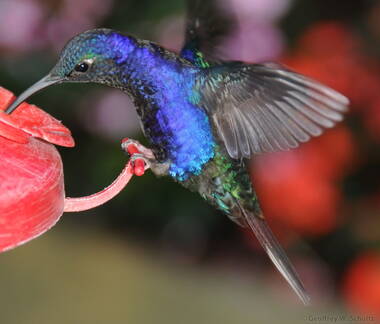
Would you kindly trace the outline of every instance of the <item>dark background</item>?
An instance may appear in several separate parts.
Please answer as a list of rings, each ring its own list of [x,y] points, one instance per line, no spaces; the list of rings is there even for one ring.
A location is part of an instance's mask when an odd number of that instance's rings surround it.
[[[377,322],[380,317],[380,152],[380,6],[378,1],[262,0],[224,0],[239,17],[240,26],[224,46],[230,57],[252,62],[276,60],[333,87],[350,98],[353,104],[345,122],[294,151],[256,157],[252,162],[253,179],[267,217],[295,264],[313,298],[313,307],[303,308],[251,236],[205,203],[202,199],[166,178],[157,179],[149,172],[141,178],[135,177],[124,191],[112,201],[92,211],[64,215],[59,224],[41,238],[0,256],[0,323],[248,323],[277,322],[280,318],[282,323],[327,322],[334,316],[346,316],[345,320]],[[75,34],[94,27],[108,27],[154,41],[176,51],[182,44],[184,9],[182,1],[128,0],[0,0],[0,85],[18,94],[46,74],[54,64],[61,48]],[[49,88],[29,100],[65,123],[72,131],[77,143],[74,149],[60,149],[64,165],[67,196],[82,196],[100,190],[113,180],[126,162],[126,156],[120,151],[120,140],[125,136],[143,141],[133,106],[127,96],[115,90],[91,85],[63,85]]]

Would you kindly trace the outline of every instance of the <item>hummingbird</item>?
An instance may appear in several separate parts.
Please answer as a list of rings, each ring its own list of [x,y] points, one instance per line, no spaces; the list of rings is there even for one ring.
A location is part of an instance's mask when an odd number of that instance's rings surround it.
[[[275,266],[304,304],[309,304],[310,298],[294,267],[267,224],[247,170],[248,162],[254,155],[269,152],[289,150],[330,128],[343,119],[343,115],[348,109],[349,101],[345,96],[318,82],[275,63],[247,63],[239,61],[223,61],[219,56],[222,41],[230,32],[235,22],[226,12],[218,7],[215,0],[187,0],[188,10],[184,46],[179,53],[168,50],[153,42],[144,40],[109,29],[95,29],[84,32],[71,39],[64,47],[57,63],[47,75],[20,95],[5,112],[10,113],[21,103],[36,92],[49,86],[62,83],[97,83],[119,89],[132,98],[141,122],[143,132],[151,145],[149,149],[134,141],[140,147],[144,160],[157,176],[169,176],[188,189],[199,193],[204,199],[239,225],[248,228],[253,232]]]

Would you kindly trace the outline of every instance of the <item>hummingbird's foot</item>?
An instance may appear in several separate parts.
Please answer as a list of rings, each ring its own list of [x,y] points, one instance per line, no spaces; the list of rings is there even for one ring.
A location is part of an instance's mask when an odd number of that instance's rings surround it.
[[[162,163],[157,161],[152,151],[141,144],[137,141],[129,138],[123,138],[121,146],[123,151],[127,152],[130,157],[131,164],[135,175],[140,176],[144,174],[147,169],[151,169],[154,174],[158,176],[162,176],[167,174],[169,167],[169,163]]]
[[[135,140],[128,138],[123,138],[121,142],[121,146],[122,150],[126,152],[132,157],[133,155],[138,153],[143,155],[146,158],[151,159],[155,159],[155,157],[152,151],[144,146],[136,140]]]

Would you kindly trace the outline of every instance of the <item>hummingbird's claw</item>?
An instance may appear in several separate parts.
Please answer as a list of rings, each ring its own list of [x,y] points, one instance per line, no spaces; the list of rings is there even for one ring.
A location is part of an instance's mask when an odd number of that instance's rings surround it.
[[[167,175],[170,166],[170,162],[158,162],[152,150],[147,148],[135,140],[127,138],[123,138],[121,145],[122,150],[126,152],[129,155],[134,174],[141,177],[147,169],[151,169],[153,173],[159,176]]]
[[[152,151],[141,144],[136,140],[135,140],[128,138],[124,138],[121,144],[122,150],[126,152],[130,155],[132,155],[136,153],[140,153],[144,155],[146,158],[151,159],[155,159],[155,157]]]
[[[133,168],[133,173],[137,176],[142,176],[145,172],[145,171],[151,167],[151,162],[154,158],[153,152],[149,149],[145,147],[135,140],[127,138],[124,138],[121,144],[122,150],[126,152],[130,157],[130,161]]]
[[[146,170],[150,168],[150,162],[140,153],[136,153],[130,156],[130,162],[133,168],[133,173],[137,176],[142,176],[145,172]]]

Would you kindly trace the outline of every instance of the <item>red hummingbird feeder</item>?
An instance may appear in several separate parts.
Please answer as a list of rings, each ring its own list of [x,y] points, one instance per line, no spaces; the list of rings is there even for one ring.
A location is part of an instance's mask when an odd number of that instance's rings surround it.
[[[35,106],[23,103],[10,115],[3,112],[15,99],[14,95],[6,89],[0,87],[0,252],[8,250],[24,243],[42,234],[54,226],[64,212],[74,212],[86,210],[96,207],[108,201],[118,194],[127,184],[133,175],[142,175],[146,168],[143,159],[136,159],[133,164],[128,163],[115,181],[108,187],[94,195],[78,198],[65,198],[63,164],[59,153],[54,145],[73,147],[75,144],[70,131],[56,119]],[[131,156],[139,151],[131,144],[127,149]]]

